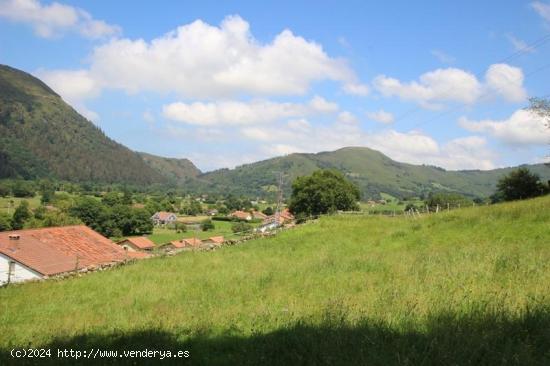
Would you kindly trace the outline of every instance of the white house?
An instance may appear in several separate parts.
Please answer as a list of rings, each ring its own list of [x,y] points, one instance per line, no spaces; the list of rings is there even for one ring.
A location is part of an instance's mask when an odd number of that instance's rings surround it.
[[[79,270],[97,268],[102,266],[124,261],[131,258],[144,258],[149,256],[145,253],[129,252],[84,225],[21,230],[0,233],[0,285],[48,277]]]
[[[161,212],[156,212],[151,218],[153,221],[155,225],[164,225],[172,223],[175,223],[177,220],[177,216],[175,213],[160,211]]]

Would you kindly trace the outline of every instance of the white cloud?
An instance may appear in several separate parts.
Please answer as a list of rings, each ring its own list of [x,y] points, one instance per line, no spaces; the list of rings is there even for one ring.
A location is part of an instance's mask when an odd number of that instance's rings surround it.
[[[494,93],[512,102],[524,101],[526,93],[523,87],[523,74],[522,69],[505,64],[494,64],[489,67],[486,73],[484,83],[480,82],[472,73],[456,68],[439,69],[425,73],[420,76],[419,81],[403,82],[397,79],[381,75],[375,78],[373,82],[374,86],[382,95],[387,97],[396,96],[404,100],[412,100],[427,108],[439,107],[438,103],[445,102],[457,102],[467,104],[472,104],[479,101],[489,93]]]
[[[83,10],[75,7],[55,2],[43,6],[39,0],[0,0],[0,16],[16,22],[26,23],[33,27],[36,34],[41,37],[48,38],[57,36],[69,31],[75,31],[83,36],[87,38],[94,39],[117,35],[122,31],[118,26],[111,25],[101,20],[94,19],[90,14]]]
[[[199,102],[189,103],[177,102],[163,106],[163,114],[165,118],[176,121],[194,125],[210,126],[219,125],[247,125],[262,124],[276,121],[287,118],[303,117],[308,115],[330,113],[338,110],[337,104],[329,102],[318,96],[316,96],[306,104],[294,103],[280,103],[264,100],[255,100],[248,102],[234,101],[206,102]]]
[[[441,63],[450,64],[454,63],[456,60],[455,58],[451,56],[440,50],[433,50],[432,49],[431,54],[438,59]]]
[[[441,145],[431,137],[418,131],[412,131],[404,133],[393,130],[390,130],[366,137],[366,145],[383,153],[395,160],[415,164],[428,164],[443,167],[450,170],[471,169],[493,169],[495,166],[493,162],[495,155],[487,148],[485,139],[475,136],[455,139]]]
[[[536,1],[531,3],[531,7],[544,19],[549,22],[550,22],[550,4],[545,3],[538,1]]]
[[[342,124],[354,125],[358,123],[359,122],[355,115],[348,111],[344,111],[338,114],[337,122],[341,123]]]
[[[527,94],[523,86],[524,77],[522,69],[505,64],[493,64],[488,69],[485,76],[487,86],[490,91],[498,95],[511,102],[520,102],[526,100]]]
[[[506,36],[509,41],[512,45],[515,51],[526,53],[531,53],[535,52],[535,48],[530,46],[524,41],[518,38],[511,34],[507,34]]]
[[[370,91],[368,87],[366,85],[358,83],[348,83],[343,86],[343,91],[347,94],[360,96],[364,96],[368,95]]]
[[[321,113],[325,113],[336,112],[339,108],[338,104],[333,102],[328,101],[322,97],[318,96],[314,96],[309,103],[310,108],[316,111]]]
[[[511,115],[508,119],[502,120],[486,120],[476,121],[470,120],[465,117],[459,118],[459,125],[472,132],[485,133],[505,143],[513,145],[544,145],[550,143],[550,131],[545,125],[545,120],[536,114],[526,110],[518,110]]]
[[[469,104],[473,103],[478,99],[482,92],[481,84],[473,74],[457,68],[449,68],[445,69],[438,69],[421,75],[418,82],[414,81],[407,83],[403,83],[397,79],[388,77],[381,75],[374,79],[374,86],[383,96],[397,96],[402,99],[416,101],[424,105],[427,105],[434,102],[449,101],[454,101]]]
[[[179,27],[175,30],[150,41],[139,39],[115,39],[95,48],[89,59],[90,65],[89,74],[103,88],[120,89],[130,93],[149,91],[164,93],[173,93],[186,98],[210,98],[270,95],[302,95],[308,92],[312,83],[326,80],[340,83],[349,92],[364,94],[367,90],[343,59],[330,57],[319,44],[295,35],[289,30],[283,30],[270,42],[264,44],[255,39],[251,33],[247,22],[238,16],[230,16],[225,18],[219,27],[210,25],[200,20]]]
[[[369,119],[377,122],[386,124],[390,124],[394,122],[394,117],[392,113],[384,111],[385,110],[380,109],[380,110],[373,112],[367,112],[366,114]]]

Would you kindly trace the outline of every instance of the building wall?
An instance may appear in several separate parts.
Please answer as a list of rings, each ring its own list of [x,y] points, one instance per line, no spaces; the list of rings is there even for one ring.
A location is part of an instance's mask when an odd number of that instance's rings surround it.
[[[42,275],[24,266],[17,262],[16,261],[11,274],[11,283],[27,281],[27,280],[38,279],[42,278]],[[9,264],[10,258],[0,253],[0,285],[3,285],[7,283],[8,277]]]

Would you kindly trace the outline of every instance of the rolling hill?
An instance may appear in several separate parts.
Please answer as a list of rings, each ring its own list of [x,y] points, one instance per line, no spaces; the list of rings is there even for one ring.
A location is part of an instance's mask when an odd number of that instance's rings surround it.
[[[100,129],[80,115],[43,82],[29,74],[7,66],[0,65],[0,178],[14,178],[33,179],[47,177],[78,182],[123,183],[146,185],[157,183],[176,184],[190,192],[199,193],[229,193],[251,197],[256,196],[273,198],[276,190],[276,172],[283,172],[285,176],[285,192],[290,194],[290,182],[297,176],[309,174],[318,169],[336,169],[344,173],[359,186],[364,198],[377,197],[382,192],[398,197],[417,196],[433,191],[453,191],[473,197],[486,197],[494,192],[496,181],[511,168],[486,171],[448,171],[434,166],[421,166],[397,162],[377,151],[363,147],[349,147],[330,152],[311,154],[292,154],[240,166],[234,169],[224,169],[203,173],[188,159],[167,158],[133,151],[107,137]],[[542,164],[528,166],[545,180],[550,179],[550,169]]]
[[[166,182],[167,179],[144,162],[138,154],[109,138],[98,128],[79,114],[65,102],[52,90],[40,80],[26,73],[7,66],[0,65],[0,178],[19,178],[30,179],[48,177],[79,182],[128,183],[141,185]]]
[[[376,197],[382,192],[399,197],[416,196],[433,191],[451,191],[474,197],[486,197],[494,192],[496,183],[501,176],[509,172],[512,168],[497,169],[488,171],[447,171],[438,167],[403,163],[397,162],[377,151],[364,147],[347,147],[335,151],[312,154],[293,154],[244,165],[231,169],[222,169],[199,175],[193,189],[206,191],[231,192],[235,194],[266,196],[273,190],[276,183],[276,172],[285,172],[285,193],[290,193],[290,183],[295,177],[308,174],[318,169],[335,169],[344,173],[359,186],[364,198]],[[550,168],[542,164],[528,166],[530,170],[538,174],[545,180],[550,179]]]
[[[202,172],[188,159],[166,158],[142,152],[138,152],[138,153],[145,163],[160,174],[170,180],[183,185],[188,179],[195,178]]]

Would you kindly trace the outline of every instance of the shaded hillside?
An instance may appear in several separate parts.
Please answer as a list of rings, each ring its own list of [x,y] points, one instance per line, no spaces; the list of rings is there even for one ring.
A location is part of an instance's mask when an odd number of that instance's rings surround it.
[[[87,181],[110,183],[118,182],[122,183],[143,184],[159,183],[166,181],[164,177],[145,163],[138,154],[109,138],[98,128],[75,111],[42,81],[26,73],[7,66],[0,65],[0,178],[21,178],[30,179],[42,177],[48,177],[80,182]]]
[[[178,183],[183,183],[189,179],[197,177],[201,172],[189,159],[165,158],[141,152],[137,152],[145,162],[148,165],[163,176]]]
[[[285,192],[290,194],[290,184],[297,176],[309,174],[318,169],[336,169],[344,173],[359,186],[364,198],[375,197],[382,191],[399,197],[424,195],[434,191],[451,191],[475,197],[486,197],[493,193],[498,179],[512,169],[510,168],[487,171],[447,171],[441,168],[430,166],[422,166],[396,162],[379,152],[368,148],[360,147],[349,147],[330,152],[324,152],[316,154],[293,154],[240,166],[234,169],[223,169],[200,175],[194,189],[206,191],[231,192],[237,194],[265,196],[271,194],[276,183],[276,172],[280,171],[285,173]],[[528,166],[532,171],[538,174],[544,179],[550,179],[550,169],[542,164]]]

